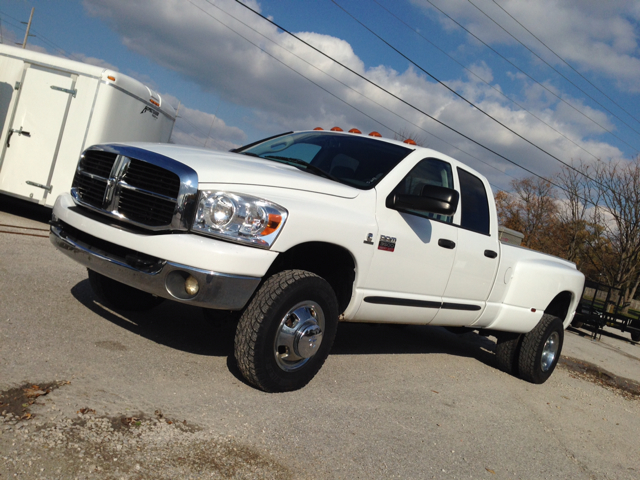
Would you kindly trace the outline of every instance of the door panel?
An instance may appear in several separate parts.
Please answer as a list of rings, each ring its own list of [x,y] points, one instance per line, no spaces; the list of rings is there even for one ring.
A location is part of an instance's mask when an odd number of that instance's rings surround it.
[[[455,258],[458,228],[451,224],[452,218],[418,211],[400,212],[386,206],[386,200],[391,191],[378,194],[376,215],[380,236],[373,241],[374,253],[367,277],[360,285],[364,300],[356,315],[356,320],[369,321],[426,324],[434,318],[440,306]],[[421,195],[426,184],[454,188],[450,164],[437,159],[426,159],[420,161],[400,182],[393,190],[393,194]]]
[[[15,130],[2,147],[3,155],[0,173],[0,189],[24,197],[40,201],[46,191],[42,188],[27,184],[27,181],[46,186],[59,138],[61,134],[66,108],[71,94],[50,88],[53,86],[65,89],[72,89],[73,81],[71,75],[41,68],[31,67],[26,70],[12,124],[9,128]]]
[[[499,248],[496,229],[492,232],[491,225],[496,225],[495,209],[489,207],[488,186],[480,177],[458,167],[457,172],[461,191],[460,208],[461,217],[460,222],[461,227],[458,232],[458,246],[451,276],[443,297],[443,307],[434,320],[434,324],[445,325],[470,326],[478,319],[483,310],[493,286],[499,262]]]

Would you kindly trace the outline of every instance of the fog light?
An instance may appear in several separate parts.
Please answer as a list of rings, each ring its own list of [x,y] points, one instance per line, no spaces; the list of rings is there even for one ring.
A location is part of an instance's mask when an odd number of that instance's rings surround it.
[[[192,276],[189,276],[185,281],[184,288],[185,286],[185,290],[189,295],[194,296],[198,293],[199,289],[199,285],[197,279]]]

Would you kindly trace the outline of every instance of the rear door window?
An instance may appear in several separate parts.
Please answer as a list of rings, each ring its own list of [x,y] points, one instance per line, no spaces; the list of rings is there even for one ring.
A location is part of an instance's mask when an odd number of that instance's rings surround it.
[[[489,235],[490,231],[490,219],[487,193],[483,183],[478,177],[460,168],[457,169],[460,184],[461,204],[461,227],[482,234]]]

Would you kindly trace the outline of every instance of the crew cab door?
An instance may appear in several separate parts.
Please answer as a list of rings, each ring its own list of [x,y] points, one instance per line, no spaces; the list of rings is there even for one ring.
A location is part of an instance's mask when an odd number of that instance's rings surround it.
[[[499,244],[495,209],[488,203],[493,201],[488,184],[479,177],[461,167],[457,167],[456,170],[460,192],[459,212],[458,239],[454,264],[443,298],[443,306],[437,314],[432,323],[437,325],[470,326],[477,320],[482,312],[494,284],[499,262]]]
[[[372,261],[366,277],[359,286],[365,297],[353,320],[367,321],[427,324],[434,318],[441,305],[455,258],[458,228],[453,225],[453,217],[417,211],[400,211],[387,207],[387,200],[390,194],[403,194],[420,196],[426,186],[454,188],[453,170],[450,163],[434,158],[419,160],[408,172],[395,172],[378,185],[376,216],[379,232],[378,237],[373,239],[371,246],[374,250]]]

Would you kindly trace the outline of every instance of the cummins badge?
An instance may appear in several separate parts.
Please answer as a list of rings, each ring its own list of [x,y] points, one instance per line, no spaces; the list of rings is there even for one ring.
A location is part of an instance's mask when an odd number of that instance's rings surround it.
[[[396,238],[387,236],[381,235],[378,247],[379,250],[381,250],[393,252],[395,249],[396,242]]]

